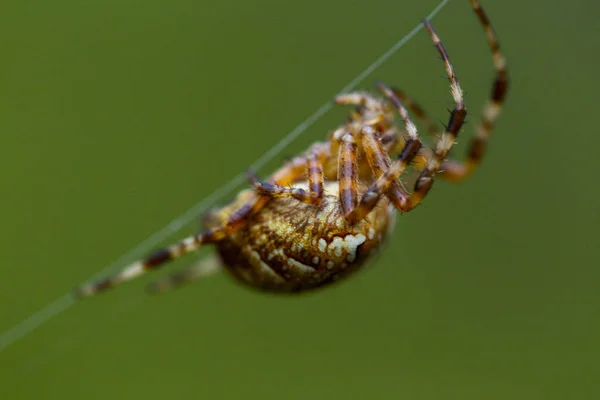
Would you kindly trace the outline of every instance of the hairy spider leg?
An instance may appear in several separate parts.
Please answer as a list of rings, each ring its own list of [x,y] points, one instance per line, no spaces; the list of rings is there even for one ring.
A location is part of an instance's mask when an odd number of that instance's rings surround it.
[[[400,99],[407,109],[411,111],[414,116],[416,116],[418,120],[425,124],[428,135],[435,136],[439,132],[439,128],[438,124],[431,120],[429,116],[422,106],[417,102],[402,91],[395,87],[390,88],[396,98]]]
[[[495,126],[495,122],[499,115],[506,99],[509,83],[508,71],[505,58],[501,52],[499,42],[489,19],[477,1],[470,0],[472,5],[485,32],[491,52],[496,75],[492,87],[490,97],[484,107],[481,117],[476,126],[476,135],[470,142],[465,161],[444,160],[439,171],[439,176],[445,180],[451,181],[460,181],[470,176],[479,166],[484,155],[489,137]],[[436,125],[421,106],[404,92],[393,87],[394,93],[419,119],[425,123],[430,133],[436,133],[437,129]],[[430,158],[433,151],[424,147],[422,150],[426,158]],[[420,170],[424,169],[424,164],[416,161],[415,166]]]
[[[357,160],[357,150],[358,146],[354,137],[350,132],[346,132],[341,137],[338,160],[338,170],[339,192],[341,207],[345,216],[350,215],[358,203],[358,174],[359,172]]]
[[[505,58],[501,51],[497,37],[489,19],[480,5],[476,0],[470,0],[473,8],[485,32],[491,51],[496,74],[489,99],[484,107],[480,121],[476,125],[476,133],[469,145],[469,148],[464,162],[451,160],[444,162],[442,169],[444,170],[443,177],[450,181],[457,181],[462,180],[470,176],[479,165],[484,155],[491,131],[494,129],[495,122],[501,111],[508,91],[509,81],[508,72]]]
[[[377,132],[370,126],[365,126],[361,133],[361,143],[364,150],[367,161],[376,180],[384,175],[389,169],[392,163],[389,154],[383,145],[380,139],[376,136]],[[408,193],[400,180],[393,180],[386,192],[387,196],[394,205],[399,208],[408,200]],[[358,220],[359,215],[356,210],[352,218]]]
[[[378,82],[377,86],[384,94],[396,107],[404,121],[408,131],[416,129],[414,123],[407,124],[408,113],[407,109],[410,109],[421,120],[427,117],[423,109],[417,104],[413,102],[396,89],[388,86],[381,82]],[[406,139],[394,131],[388,131],[382,137],[382,143],[385,143],[388,154],[392,153],[401,152],[404,148],[406,144]],[[421,148],[415,157],[411,161],[411,165],[420,171],[425,167],[427,162],[432,156],[432,150],[427,147],[424,143],[421,143]],[[426,120],[429,135],[435,135],[437,130],[434,124]],[[408,104],[404,101],[408,99]]]
[[[452,96],[455,102],[455,106],[451,113],[448,124],[437,143],[434,151],[419,175],[410,198],[407,211],[417,206],[425,198],[432,186],[434,181],[434,177],[439,170],[442,163],[446,158],[450,150],[454,144],[466,117],[466,111],[464,103],[462,91],[445,48],[439,38],[429,21],[425,20],[424,25],[429,32],[434,43],[443,60],[450,84]]]
[[[376,112],[380,110],[382,105],[381,102],[369,93],[365,92],[352,92],[338,95],[334,100],[336,104],[347,105],[358,105],[364,107],[369,110]],[[360,116],[362,117],[362,113]]]
[[[324,191],[324,183],[323,160],[329,153],[328,145],[322,143],[318,146],[313,146],[308,152],[305,157],[296,157],[292,162],[296,164],[304,164],[308,181],[308,191],[302,188],[285,186],[269,182],[262,182],[251,172],[249,176],[251,182],[258,194],[270,197],[291,197],[308,204],[318,204],[323,197]]]

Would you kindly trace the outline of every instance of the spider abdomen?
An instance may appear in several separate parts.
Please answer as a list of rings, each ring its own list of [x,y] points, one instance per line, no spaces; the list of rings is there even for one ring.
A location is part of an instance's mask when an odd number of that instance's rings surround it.
[[[249,219],[246,225],[216,244],[226,269],[237,278],[250,285],[264,290],[281,291],[299,291],[317,288],[335,281],[360,267],[381,244],[393,224],[394,210],[385,199],[364,219],[354,224],[348,223],[343,214],[337,189],[337,182],[326,182],[324,196],[318,205],[308,204],[292,198],[274,198],[263,208]]]

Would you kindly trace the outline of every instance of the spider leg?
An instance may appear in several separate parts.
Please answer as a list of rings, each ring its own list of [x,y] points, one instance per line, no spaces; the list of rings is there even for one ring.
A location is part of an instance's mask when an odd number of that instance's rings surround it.
[[[358,203],[358,175],[359,171],[357,161],[357,144],[355,139],[351,133],[347,132],[340,137],[340,142],[338,161],[338,170],[339,192],[342,210],[347,219],[352,215],[354,210]]]
[[[307,157],[307,170],[309,186],[310,193],[312,194],[319,200],[323,197],[324,185],[324,178],[323,163],[317,158],[315,154],[309,154]]]
[[[324,191],[324,180],[323,163],[322,159],[325,155],[327,151],[327,145],[314,147],[305,157],[298,157],[290,162],[295,165],[305,164],[305,168],[308,179],[308,190],[297,187],[286,187],[274,182],[262,182],[252,173],[249,174],[250,181],[258,194],[270,197],[291,197],[308,204],[318,204],[323,197]]]
[[[144,259],[136,261],[115,274],[97,282],[81,286],[74,291],[77,298],[90,297],[122,283],[133,279],[149,271],[157,269],[163,266],[170,261],[174,260],[196,250],[205,244],[209,244],[217,242],[244,224],[248,217],[258,211],[266,203],[259,198],[251,198],[228,217],[227,221],[223,224],[186,238],[170,246],[157,250]]]
[[[409,97],[406,93],[394,87],[391,88],[391,89],[395,97],[401,100],[405,107],[409,110],[416,116],[418,120],[424,123],[426,127],[428,135],[434,136],[438,133],[439,129],[438,124],[432,120],[423,107],[417,102],[413,98]]]
[[[177,272],[171,274],[159,280],[150,283],[147,287],[147,291],[152,294],[158,294],[173,290],[191,282],[211,275],[217,272],[222,268],[220,258],[214,253],[212,253],[201,259],[189,267]]]
[[[401,114],[407,114],[407,109],[414,113],[418,119],[425,123],[427,128],[427,133],[432,136],[436,135],[438,129],[435,123],[431,121],[427,114],[422,107],[403,92],[394,87],[388,87],[380,82],[376,85],[395,106],[401,115],[403,119],[407,118]],[[387,153],[398,153],[405,147],[406,141],[396,130],[390,129],[382,135],[381,141],[386,145]],[[422,147],[419,152],[410,163],[419,171],[425,168],[427,160],[432,157],[433,152],[426,144],[422,143]]]
[[[472,174],[479,165],[485,153],[486,147],[490,134],[494,127],[495,122],[500,113],[507,94],[509,83],[508,73],[505,59],[501,51],[497,37],[489,19],[482,8],[476,0],[470,0],[473,8],[486,34],[489,46],[491,50],[494,65],[496,72],[496,76],[492,88],[490,97],[483,109],[481,120],[477,124],[475,129],[476,133],[474,138],[471,140],[467,154],[464,162],[456,161],[452,160],[444,162],[442,168],[444,170],[443,175],[448,181],[457,181],[462,180]]]
[[[370,166],[377,179],[363,195],[359,204],[347,217],[351,221],[355,222],[365,217],[379,202],[385,193],[397,209],[404,211],[410,207],[410,196],[400,184],[398,179],[418,153],[422,145],[417,129],[401,101],[396,99],[395,103],[405,124],[408,137],[404,142],[404,146],[397,159],[393,163],[387,152],[375,136],[375,131],[368,126],[363,129],[362,143]],[[387,94],[391,89],[379,82],[379,88]],[[399,188],[399,193],[395,193],[395,188]]]
[[[491,51],[496,74],[489,100],[484,107],[481,119],[476,126],[476,135],[470,142],[465,161],[444,160],[438,173],[442,179],[454,182],[462,180],[470,176],[480,164],[485,152],[490,134],[494,128],[495,122],[500,113],[508,91],[508,75],[506,61],[501,51],[497,37],[489,19],[477,1],[471,0],[471,3],[486,34]],[[429,132],[435,134],[437,130],[436,124],[432,122],[423,108],[402,91],[392,88],[393,92],[418,118],[426,123]],[[431,149],[422,148],[424,158],[430,159],[434,153]],[[415,162],[417,169],[422,170],[425,166],[417,156]],[[384,137],[382,140],[392,142],[390,138]]]
[[[429,32],[434,43],[443,60],[450,83],[452,95],[455,103],[455,107],[452,111],[450,117],[449,122],[437,143],[432,155],[428,159],[415,184],[406,211],[409,211],[418,205],[426,196],[433,184],[433,179],[440,169],[441,164],[445,160],[457,137],[464,122],[466,116],[466,112],[461,89],[453,68],[446,51],[438,36],[428,20],[424,21],[426,28]]]
[[[378,140],[375,130],[372,127],[368,126],[363,128],[361,135],[361,142],[370,168],[375,178],[380,178],[389,169],[392,162],[387,151],[384,147],[381,140]],[[386,194],[396,207],[400,208],[408,200],[408,193],[400,181],[396,179],[390,182],[390,186],[387,190]],[[356,216],[359,217],[360,211],[355,211]],[[356,218],[354,215],[352,218]]]
[[[434,135],[437,133],[438,129],[437,125],[430,119],[422,107],[398,89],[389,87],[378,81],[377,86],[394,105],[404,120],[406,121],[407,108],[417,117],[417,118],[425,123],[427,127],[427,131],[429,135]],[[411,121],[411,125],[407,125],[407,129],[411,129],[415,126]]]
[[[361,92],[351,92],[353,93],[344,94],[336,96],[335,101],[337,104],[348,105],[356,105],[359,107],[350,113],[349,122],[359,122],[364,125],[369,125],[382,127],[386,129],[393,124],[393,118],[390,114],[387,105],[379,99],[369,93]]]
[[[356,105],[361,106],[373,111],[377,110],[381,108],[381,102],[370,94],[365,92],[353,92],[336,96],[335,103],[345,105]]]

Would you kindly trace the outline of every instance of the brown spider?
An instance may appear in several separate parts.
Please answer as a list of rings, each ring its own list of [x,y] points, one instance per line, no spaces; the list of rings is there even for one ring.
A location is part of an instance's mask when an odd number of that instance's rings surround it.
[[[360,92],[341,95],[336,98],[336,103],[357,105],[347,122],[331,133],[326,142],[317,142],[302,155],[292,159],[265,181],[260,181],[250,173],[252,188],[241,191],[232,203],[205,215],[206,230],[169,247],[157,251],[145,259],[130,265],[114,276],[93,284],[79,287],[77,296],[87,297],[163,265],[206,244],[215,244],[220,256],[220,264],[236,278],[253,287],[276,292],[296,292],[323,287],[359,269],[382,244],[393,227],[395,211],[408,212],[418,206],[428,193],[436,175],[451,181],[458,181],[470,175],[480,163],[491,131],[504,101],[508,86],[506,63],[488,18],[476,0],[469,0],[485,31],[492,53],[496,76],[491,95],[464,162],[446,160],[466,117],[462,92],[444,46],[428,21],[423,22],[443,60],[450,83],[455,106],[451,113],[449,122],[433,149],[426,147],[422,142],[404,104],[427,123],[431,133],[437,130],[420,107],[400,91],[379,83],[383,98]],[[155,291],[165,290],[203,276],[202,264],[172,275],[152,286]],[[407,191],[399,178],[406,170],[410,163],[420,172],[412,192]],[[395,110],[404,121],[405,131],[394,126]],[[394,161],[389,155],[398,155]]]

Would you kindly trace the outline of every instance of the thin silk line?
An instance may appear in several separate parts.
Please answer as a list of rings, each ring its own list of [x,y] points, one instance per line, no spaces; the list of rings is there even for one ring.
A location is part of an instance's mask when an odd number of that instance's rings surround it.
[[[229,193],[246,180],[246,173],[240,173],[182,214],[173,220],[163,228],[153,234],[127,252],[89,279],[91,281],[99,278],[131,261],[139,258],[192,220],[197,218],[212,205]],[[70,292],[58,298],[16,325],[0,334],[0,352],[55,317],[68,309],[77,302]],[[325,103],[289,133],[278,143],[265,153],[250,166],[251,170],[258,170],[272,159],[310,127],[333,107],[334,103],[330,100]],[[410,40],[423,28],[424,24],[420,23],[365,69],[338,92],[345,93],[353,89],[369,75],[386,61]],[[439,4],[427,17],[430,21],[450,0],[442,0]]]

